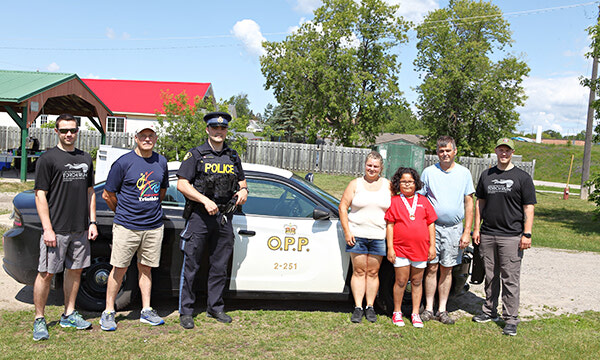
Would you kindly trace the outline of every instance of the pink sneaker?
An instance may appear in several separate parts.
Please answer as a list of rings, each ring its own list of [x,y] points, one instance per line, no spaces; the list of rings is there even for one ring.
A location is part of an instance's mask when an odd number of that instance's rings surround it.
[[[393,312],[393,314],[392,321],[394,325],[402,327],[406,325],[405,324],[401,312]]]
[[[417,313],[413,313],[411,316],[412,325],[417,328],[423,328],[423,326],[424,326],[419,314]]]

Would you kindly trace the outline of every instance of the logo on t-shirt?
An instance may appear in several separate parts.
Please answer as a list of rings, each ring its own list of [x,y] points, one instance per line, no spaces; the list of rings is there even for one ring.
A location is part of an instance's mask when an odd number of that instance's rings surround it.
[[[140,192],[139,197],[139,201],[149,202],[150,201],[158,201],[159,199],[160,183],[155,180],[150,180],[150,176],[152,175],[154,171],[142,173],[141,172],[140,177],[137,181],[136,186]]]
[[[63,174],[63,182],[69,182],[79,180],[86,180],[89,167],[87,163],[80,163],[78,164],[65,164],[65,167],[69,170],[64,170],[62,176]]]
[[[500,192],[505,193],[509,192],[512,190],[512,186],[514,183],[514,181],[509,179],[505,179],[501,180],[497,179],[493,179],[491,182],[493,183],[488,186],[488,192],[491,193],[496,193]]]

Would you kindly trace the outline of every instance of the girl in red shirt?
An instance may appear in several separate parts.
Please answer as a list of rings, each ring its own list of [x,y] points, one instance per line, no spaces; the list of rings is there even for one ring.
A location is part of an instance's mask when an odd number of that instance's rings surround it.
[[[386,224],[387,254],[387,259],[395,265],[395,281],[393,289],[394,309],[392,320],[395,325],[404,326],[401,310],[401,306],[405,288],[409,279],[411,283],[412,305],[411,321],[414,327],[424,327],[419,314],[419,308],[421,303],[423,274],[428,260],[435,258],[435,227],[434,223],[437,217],[432,206],[427,198],[415,193],[423,187],[419,175],[415,169],[400,167],[393,176],[391,182],[392,197],[391,204],[385,215]]]

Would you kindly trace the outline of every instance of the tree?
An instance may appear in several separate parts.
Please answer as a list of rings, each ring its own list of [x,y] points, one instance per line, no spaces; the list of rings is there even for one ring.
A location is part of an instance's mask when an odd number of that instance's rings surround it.
[[[406,41],[407,23],[394,15],[398,6],[389,6],[384,0],[365,0],[358,2],[351,0],[324,0],[323,5],[314,12],[314,19],[301,25],[299,29],[281,42],[267,42],[263,44],[267,54],[260,58],[262,72],[266,79],[265,88],[272,89],[279,103],[291,105],[299,115],[295,128],[306,133],[308,142],[314,142],[319,137],[331,137],[338,143],[349,145],[374,140],[386,119],[386,109],[403,101],[398,85],[398,74],[400,66],[393,48]]]
[[[417,107],[419,116],[428,130],[427,145],[434,148],[436,140],[440,135],[449,135],[455,138],[460,153],[480,155],[492,150],[495,140],[514,131],[520,117],[514,108],[524,104],[525,97],[522,81],[529,72],[529,67],[522,61],[506,52],[512,41],[509,25],[502,17],[500,9],[489,2],[466,0],[450,0],[448,7],[430,12],[422,24],[417,27],[418,53],[414,63],[423,80],[417,89],[419,95]]]
[[[271,116],[267,122],[267,125],[274,131],[268,135],[272,137],[279,136],[278,141],[295,142],[305,142],[305,133],[302,128],[296,125],[301,122],[300,119],[301,114],[290,101],[286,101],[286,102],[274,108]]]
[[[197,96],[191,104],[185,91],[177,95],[165,92],[162,93],[164,114],[156,113],[157,119],[159,125],[157,131],[159,136],[156,149],[160,153],[164,155],[169,161],[178,160],[182,160],[187,151],[192,148],[200,145],[205,142],[207,135],[205,130],[206,126],[203,117],[205,113],[213,111],[226,111],[228,103],[220,100],[217,104],[212,97],[201,99]],[[238,152],[244,153],[246,146],[246,139],[235,135],[229,132],[227,144]],[[230,125],[236,124],[234,120]]]
[[[421,123],[412,112],[409,108],[403,105],[399,105],[397,106],[392,106],[388,115],[388,121],[383,124],[382,132],[390,133],[420,133],[423,128]]]
[[[240,93],[240,94],[233,96],[229,99],[228,103],[235,106],[236,112],[236,117],[249,119],[255,115],[252,112],[249,107],[250,103],[249,98],[248,100],[248,95],[244,93]]]

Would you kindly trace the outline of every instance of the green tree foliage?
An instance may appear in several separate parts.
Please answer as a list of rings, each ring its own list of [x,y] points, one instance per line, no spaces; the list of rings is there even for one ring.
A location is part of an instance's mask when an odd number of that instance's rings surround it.
[[[235,106],[236,112],[236,116],[239,118],[244,118],[249,119],[253,117],[254,115],[249,107],[250,103],[249,98],[248,100],[248,95],[244,93],[240,93],[240,94],[233,96],[229,99],[228,103]]]
[[[584,86],[589,88],[595,92],[596,100],[591,105],[595,112],[594,116],[596,121],[596,125],[594,129],[593,142],[600,142],[600,107],[598,79],[591,79],[580,77],[580,83]],[[598,23],[587,28],[591,41],[590,50],[586,55],[589,59],[597,58],[596,59],[600,58],[600,21]],[[596,204],[600,205],[600,202]]]
[[[40,128],[50,128],[52,129],[56,127],[56,122],[54,121],[49,121],[44,124],[42,124],[41,123]]]
[[[298,114],[294,127],[306,134],[308,142],[314,142],[319,137],[332,137],[338,144],[351,145],[374,140],[386,119],[387,108],[403,102],[398,85],[398,74],[400,66],[394,48],[407,40],[407,23],[395,15],[398,6],[389,6],[384,0],[365,0],[358,2],[351,0],[324,0],[322,6],[315,11],[313,20],[302,24],[298,30],[280,42],[265,42],[266,55],[261,57],[261,70],[266,79],[265,89],[272,89],[279,103],[291,105]]]
[[[201,99],[197,96],[191,103],[185,92],[175,95],[164,91],[162,94],[164,114],[156,113],[157,119],[159,125],[157,130],[159,137],[157,143],[156,150],[165,156],[169,161],[178,160],[182,160],[187,151],[192,148],[201,145],[207,139],[206,127],[203,117],[205,113],[213,111],[226,111],[228,103],[221,101],[215,104],[215,100],[211,97]],[[227,144],[242,154],[246,148],[246,139],[235,135],[231,130],[236,121],[234,120],[230,125]]]
[[[391,106],[389,111],[388,120],[383,125],[382,132],[391,133],[406,133],[417,134],[426,133],[426,132],[421,122],[412,112],[409,108],[403,105]]]
[[[529,72],[527,64],[505,51],[512,41],[508,22],[503,19],[500,9],[489,2],[466,0],[450,0],[448,7],[430,12],[423,23],[417,27],[418,53],[415,62],[416,69],[422,73],[423,82],[417,89],[419,96],[418,103],[419,115],[428,131],[427,142],[430,147],[435,147],[435,141],[441,134],[454,136],[461,154],[481,155],[491,150],[496,139],[508,135],[514,130],[520,118],[514,108],[524,104],[525,97],[522,81]]]
[[[305,142],[306,140],[305,132],[303,128],[297,126],[300,122],[301,113],[297,109],[292,102],[288,100],[284,103],[274,108],[270,117],[266,124],[273,132],[268,134],[272,140],[290,142]]]

